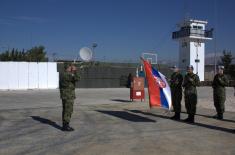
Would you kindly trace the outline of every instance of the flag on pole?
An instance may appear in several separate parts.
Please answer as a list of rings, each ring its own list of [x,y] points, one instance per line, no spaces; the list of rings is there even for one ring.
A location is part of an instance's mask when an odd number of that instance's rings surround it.
[[[148,84],[149,102],[150,107],[155,107],[153,106],[160,107],[170,109],[172,105],[171,98],[171,93],[170,88],[168,84],[165,76],[158,71],[158,70],[153,68],[150,63],[142,58],[140,59],[143,61],[145,70],[146,77]]]

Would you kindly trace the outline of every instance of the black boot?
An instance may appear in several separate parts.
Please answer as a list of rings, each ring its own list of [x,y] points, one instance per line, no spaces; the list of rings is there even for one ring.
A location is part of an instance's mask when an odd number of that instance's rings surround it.
[[[195,121],[195,115],[191,115],[190,123],[194,123]]]
[[[194,115],[188,115],[188,118],[182,121],[189,123],[194,123]]]
[[[223,113],[218,113],[218,115],[217,119],[222,120],[223,118]]]
[[[74,129],[68,125],[70,124],[68,123],[63,123],[62,131],[74,131]]]
[[[223,113],[219,113],[214,116],[213,117],[213,118],[221,120],[223,119]]]
[[[176,120],[180,120],[180,113],[174,113],[176,114],[172,117],[171,118],[171,119]]]

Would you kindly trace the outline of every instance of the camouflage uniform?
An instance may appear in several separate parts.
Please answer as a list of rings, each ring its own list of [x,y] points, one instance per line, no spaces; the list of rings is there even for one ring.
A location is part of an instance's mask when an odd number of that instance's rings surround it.
[[[179,118],[180,116],[179,117],[181,110],[182,91],[182,87],[183,77],[179,72],[175,72],[171,75],[170,86],[171,90],[172,102],[175,113],[175,117],[177,117],[177,114]]]
[[[194,116],[196,112],[197,96],[197,91],[196,86],[199,86],[200,81],[198,75],[197,75],[193,73],[187,73],[184,78],[183,86],[185,89],[184,88],[185,105],[188,115],[189,115],[188,120],[186,119],[185,121],[189,121],[193,120],[194,123]]]
[[[223,74],[216,74],[213,81],[212,85],[213,89],[213,93],[214,105],[216,109],[218,116],[222,116],[222,115],[224,112],[224,105],[226,98],[225,86],[229,85],[228,84],[228,81],[225,75]]]
[[[73,110],[74,99],[76,98],[75,93],[75,82],[79,80],[79,76],[78,73],[65,72],[60,74],[59,86],[60,88],[60,97],[62,100],[63,107],[62,116],[63,125],[65,124],[69,124]],[[65,68],[67,67],[66,65]]]

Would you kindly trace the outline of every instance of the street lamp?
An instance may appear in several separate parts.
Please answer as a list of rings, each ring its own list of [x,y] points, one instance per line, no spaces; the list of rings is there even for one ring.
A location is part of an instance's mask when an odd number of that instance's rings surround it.
[[[94,52],[95,48],[99,45],[96,43],[92,43],[92,47],[93,55],[94,57]]]

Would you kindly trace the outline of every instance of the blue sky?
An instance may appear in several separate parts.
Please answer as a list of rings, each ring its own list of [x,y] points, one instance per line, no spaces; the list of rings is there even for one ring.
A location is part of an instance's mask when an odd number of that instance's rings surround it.
[[[207,28],[217,28],[216,38],[218,51],[225,49],[231,50],[235,53],[234,39],[235,33],[235,8],[235,1],[231,0],[137,0],[0,0],[0,50],[3,51],[9,46],[11,48],[28,49],[32,46],[40,45],[44,45],[49,56],[53,53],[57,53],[57,57],[72,58],[76,56],[80,48],[87,46],[89,47],[94,41],[99,45],[95,50],[95,57],[97,60],[120,61],[137,61],[142,52],[156,51],[160,60],[178,60],[178,43],[171,39],[171,32],[177,30],[176,26],[184,17],[186,11],[191,18],[209,21]],[[210,53],[214,51],[214,41],[209,41],[206,45],[206,54]]]

